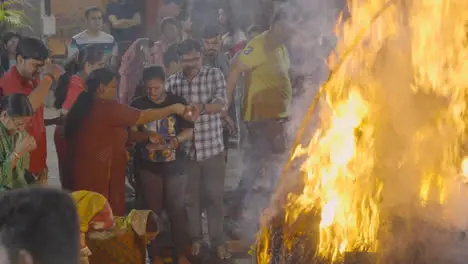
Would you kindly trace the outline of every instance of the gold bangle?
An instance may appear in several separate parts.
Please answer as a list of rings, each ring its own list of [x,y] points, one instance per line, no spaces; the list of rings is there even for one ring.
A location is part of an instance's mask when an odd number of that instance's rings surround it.
[[[45,74],[44,74],[43,78],[48,77],[50,77],[52,83],[54,83],[56,80],[55,76],[51,75],[53,74],[47,73]]]

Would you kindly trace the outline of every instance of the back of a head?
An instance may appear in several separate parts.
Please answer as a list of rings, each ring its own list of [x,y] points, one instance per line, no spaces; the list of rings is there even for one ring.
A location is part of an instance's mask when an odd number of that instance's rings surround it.
[[[23,94],[17,93],[13,94],[11,94],[7,96],[2,97],[1,100],[0,105],[0,109],[7,112],[8,116],[13,117],[26,117],[34,115],[34,111],[30,102],[27,96]]]
[[[169,46],[164,53],[163,57],[163,61],[165,68],[169,68],[170,64],[173,62],[177,63],[179,60],[178,48],[178,44],[173,44]]]
[[[70,82],[71,76],[78,73],[85,69],[85,63],[94,64],[102,60],[104,53],[102,49],[98,45],[94,44],[90,44],[83,47],[79,50],[77,55],[72,57],[66,62],[64,66],[65,72],[59,79],[57,83],[57,87],[55,90],[55,101],[54,105],[56,109],[61,109],[68,93],[68,86]]]
[[[197,52],[202,52],[202,44],[198,41],[194,39],[186,39],[179,43],[178,48],[178,52],[179,56],[185,55],[189,53],[194,51]]]
[[[110,83],[116,76],[115,72],[107,68],[100,68],[91,72],[88,76],[86,80],[86,84],[87,92],[93,95],[94,97],[94,95],[101,84],[105,84],[106,85]]]
[[[23,37],[20,41],[17,48],[17,56],[20,55],[25,59],[34,59],[44,61],[48,58],[49,54],[49,50],[48,49],[45,45],[40,39],[33,37]]]
[[[109,84],[112,80],[116,78],[116,74],[111,70],[107,68],[100,68],[91,72],[88,76],[85,83],[86,87],[86,91],[82,92],[78,97],[73,105],[67,115],[67,119],[65,125],[64,131],[65,137],[70,141],[79,129],[85,117],[89,115],[91,111],[96,93],[101,85],[105,85]]]
[[[6,192],[0,197],[0,245],[5,248],[9,256],[11,264],[24,263],[19,260],[27,253],[32,258],[34,264],[78,264],[80,244],[79,235],[79,221],[74,201],[68,194],[59,190],[46,188],[29,188],[25,189],[19,189]]]

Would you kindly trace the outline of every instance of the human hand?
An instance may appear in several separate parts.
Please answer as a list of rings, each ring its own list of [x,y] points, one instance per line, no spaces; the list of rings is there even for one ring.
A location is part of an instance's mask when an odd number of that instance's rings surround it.
[[[201,116],[203,111],[203,104],[192,104],[188,107],[190,107],[193,117],[194,115],[194,120]],[[206,109],[205,110],[206,112]]]
[[[29,152],[33,151],[37,147],[36,142],[34,138],[28,134],[29,135],[23,136],[21,136],[18,140],[15,146],[14,152],[15,152],[21,156],[22,155]]]
[[[49,61],[44,65],[43,72],[41,72],[45,75],[52,75],[56,81],[59,77],[65,73],[64,69],[60,66]]]
[[[177,115],[181,116],[185,119],[189,121],[193,121],[197,119],[199,117],[200,113],[194,105],[190,105],[188,106],[181,104],[175,104],[174,106],[173,104],[174,110],[174,111]]]
[[[177,149],[179,147],[180,143],[178,137],[174,136],[176,137],[172,137],[169,142],[169,148],[173,149]]]
[[[191,31],[193,24],[190,20],[186,20],[181,22],[182,30],[185,31]]]
[[[224,119],[225,123],[226,121],[227,127],[228,129],[230,134],[232,135],[236,135],[237,133],[237,127],[235,123],[229,116],[225,116]]]
[[[221,113],[221,118],[224,118],[228,116],[228,109],[226,108],[222,110]]]
[[[151,42],[149,38],[140,38],[135,41],[140,45],[149,45],[150,43]]]
[[[149,137],[149,141],[156,144],[160,144],[165,143],[164,138],[162,136],[155,132],[151,132]]]
[[[146,149],[151,152],[160,151],[166,150],[170,148],[170,146],[165,143],[151,143],[146,145]]]

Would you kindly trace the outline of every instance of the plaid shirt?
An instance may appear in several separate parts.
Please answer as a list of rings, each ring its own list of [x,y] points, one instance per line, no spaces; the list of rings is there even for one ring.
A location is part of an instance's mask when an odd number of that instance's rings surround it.
[[[191,80],[187,79],[183,72],[178,72],[167,79],[166,86],[166,90],[184,98],[190,104],[212,104],[216,103],[225,105],[227,101],[226,84],[223,73],[217,68],[202,67],[197,75]],[[204,114],[195,122],[194,135],[194,139],[183,143],[183,148],[189,157],[194,160],[201,161],[212,157],[224,151],[222,124],[220,114]]]

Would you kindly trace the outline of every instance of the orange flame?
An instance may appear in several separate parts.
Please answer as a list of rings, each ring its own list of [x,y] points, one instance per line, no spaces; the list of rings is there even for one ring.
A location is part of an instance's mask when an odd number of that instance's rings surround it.
[[[301,169],[305,183],[302,192],[288,195],[285,211],[284,225],[291,227],[302,215],[320,212],[319,241],[317,248],[317,257],[334,262],[342,261],[345,251],[375,252],[379,251],[379,230],[382,224],[382,210],[391,210],[391,206],[408,203],[426,205],[430,203],[446,204],[451,200],[450,182],[459,176],[461,156],[460,146],[465,137],[465,124],[463,120],[466,104],[464,97],[468,87],[468,50],[466,46],[465,24],[468,20],[468,1],[462,0],[351,0],[349,4],[352,19],[338,25],[336,31],[339,39],[336,49],[338,56],[330,55],[329,64],[333,70],[330,78],[322,87],[318,97],[325,96],[320,103],[320,126],[312,137],[308,146],[296,145],[290,160],[304,159]],[[268,263],[269,255],[268,233],[263,231],[259,241],[262,246],[260,263]],[[462,174],[468,179],[468,162],[466,157],[462,163]],[[297,237],[285,235],[286,244]],[[411,186],[407,187],[399,183],[406,183]]]

